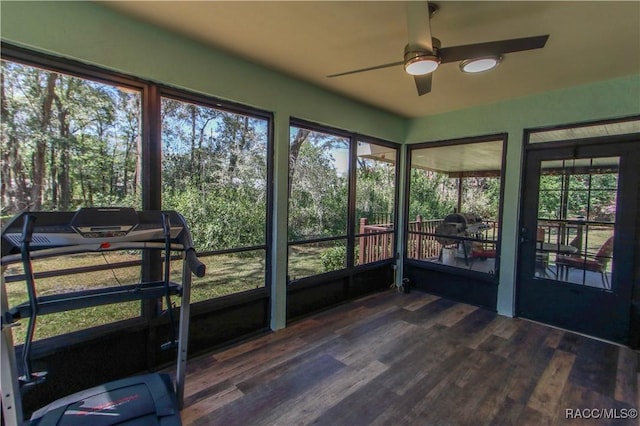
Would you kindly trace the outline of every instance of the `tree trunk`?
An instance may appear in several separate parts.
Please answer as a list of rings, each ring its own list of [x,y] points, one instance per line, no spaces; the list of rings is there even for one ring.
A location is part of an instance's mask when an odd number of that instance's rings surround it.
[[[68,117],[69,113],[68,106],[64,104],[62,100],[59,96],[55,95],[54,98],[56,105],[58,114],[59,146],[59,158],[57,178],[59,189],[59,198],[58,209],[64,211],[69,210],[71,204],[71,200],[70,163],[70,137],[71,139]],[[72,80],[68,78],[64,98],[66,100],[70,99],[70,94],[72,90]]]
[[[302,144],[305,142],[310,132],[309,130],[299,128],[297,133],[290,145],[289,172],[288,194],[291,195],[291,187],[298,157]]]
[[[58,197],[57,162],[57,158],[56,145],[52,143],[50,147],[49,163],[50,163],[49,169],[49,173],[51,182],[51,202],[52,206],[57,207],[58,205]]]
[[[3,147],[2,154],[2,165],[0,175],[1,182],[0,189],[1,194],[0,199],[7,213],[16,213],[28,207],[29,203],[29,195],[22,157],[18,148],[19,144],[15,135],[15,124],[9,110],[8,103],[5,91],[5,76],[3,67],[0,77],[0,114],[3,118],[2,129],[0,139]]]
[[[31,210],[41,210],[43,197],[43,187],[45,171],[45,157],[48,137],[47,136],[49,126],[51,118],[52,106],[55,94],[56,81],[59,74],[48,72],[47,77],[46,90],[42,99],[42,105],[40,113],[40,136],[36,143],[36,148],[32,156],[32,175]]]

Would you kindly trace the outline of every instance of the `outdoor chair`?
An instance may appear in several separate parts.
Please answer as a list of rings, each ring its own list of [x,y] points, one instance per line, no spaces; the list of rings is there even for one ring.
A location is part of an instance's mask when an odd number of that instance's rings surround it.
[[[552,271],[549,265],[549,252],[544,252],[537,250],[535,257],[535,271],[538,272],[541,277],[548,278],[547,270]],[[538,226],[536,234],[536,242],[537,248],[541,248],[543,243],[545,242],[545,229]]]
[[[601,274],[602,281],[604,288],[610,288],[610,284],[608,276],[606,272],[607,266],[612,257],[613,247],[613,235],[607,239],[593,256],[558,255],[556,259],[556,264],[560,273],[564,270],[564,277],[567,281],[569,273],[569,268],[572,268],[599,273]]]

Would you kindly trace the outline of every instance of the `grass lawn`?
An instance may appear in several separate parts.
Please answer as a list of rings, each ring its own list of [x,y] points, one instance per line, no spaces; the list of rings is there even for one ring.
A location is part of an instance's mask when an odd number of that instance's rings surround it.
[[[200,259],[206,264],[207,270],[205,277],[199,278],[192,275],[192,303],[263,287],[265,282],[265,271],[264,250],[249,253],[208,256]],[[41,339],[140,316],[140,302],[123,303],[82,309],[41,316],[37,318],[35,340]],[[77,273],[58,277],[36,279],[36,289],[39,296],[112,286],[133,284],[140,281],[140,267],[134,266],[101,271]],[[140,254],[114,251],[101,253],[84,253],[57,258],[37,259],[32,262],[34,272],[54,271],[93,265],[115,264],[120,262],[140,260]],[[321,260],[321,255],[328,247],[293,247],[291,260],[289,266],[297,278],[325,272]],[[26,285],[25,281],[6,283],[9,307],[28,301]],[[182,260],[174,260],[171,264],[171,280],[180,284],[182,277]],[[13,328],[14,340],[17,345],[24,341],[28,321],[22,320],[20,326]],[[21,264],[8,265],[4,275],[9,276],[23,273]],[[181,298],[173,296],[172,301],[179,307]]]
[[[195,302],[262,287],[265,281],[264,251],[250,255],[223,255],[211,256],[201,259],[207,266],[207,274],[201,278],[193,277],[191,301]],[[140,302],[128,302],[57,313],[38,317],[35,340],[140,316]],[[140,268],[136,266],[123,268],[67,275],[59,277],[37,279],[36,288],[38,296],[112,286],[134,284],[140,281]],[[109,264],[140,259],[140,255],[123,252],[106,252],[104,257],[100,254],[88,253],[57,258],[41,259],[33,261],[34,272],[57,270],[92,265]],[[6,283],[9,307],[28,301],[25,281]],[[13,328],[15,344],[22,344],[24,340],[28,321],[22,320],[20,326]],[[171,280],[181,284],[182,260],[176,260],[171,262]],[[8,266],[5,276],[23,273],[21,263]],[[181,298],[173,296],[172,300],[179,306]]]
[[[209,256],[201,259],[207,266],[206,276],[201,278],[193,276],[192,295],[192,303],[263,287],[265,282],[265,257],[263,249],[248,253]],[[128,302],[65,312],[38,317],[35,340],[135,317],[140,316],[140,302]],[[112,286],[131,284],[140,282],[140,267],[135,266],[102,271],[78,273],[58,277],[38,279],[36,283],[38,296]],[[139,253],[116,252],[86,253],[55,258],[33,260],[34,272],[68,269],[91,265],[112,264],[128,261],[138,261],[140,257]],[[292,280],[326,272],[321,255],[328,249],[343,242],[330,242],[321,244],[308,244],[289,247],[288,274]],[[9,305],[14,306],[28,300],[25,282],[6,283]],[[611,229],[599,229],[595,227],[588,232],[587,252],[594,254],[611,233]],[[171,280],[181,284],[182,260],[176,260],[171,262]],[[19,344],[24,341],[27,321],[22,321],[22,326],[13,328],[15,343]],[[23,273],[21,264],[8,265],[5,276]],[[181,298],[173,297],[174,304],[179,307]],[[612,268],[611,262],[608,267],[610,272]]]

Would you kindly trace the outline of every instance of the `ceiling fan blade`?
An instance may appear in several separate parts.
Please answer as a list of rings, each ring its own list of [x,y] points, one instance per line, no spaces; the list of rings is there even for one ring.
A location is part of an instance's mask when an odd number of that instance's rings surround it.
[[[431,30],[430,25],[429,7],[427,1],[407,1],[407,24],[409,37],[408,42],[410,46],[419,47],[430,52],[433,51]]]
[[[400,61],[398,62],[388,63],[386,64],[364,68],[356,70],[348,71],[340,73],[333,74],[331,75],[327,75],[327,78],[331,78],[336,77],[353,74],[362,72],[374,70],[391,67],[394,66],[401,65],[405,62],[401,61]]]
[[[442,48],[439,51],[442,63],[446,63],[487,56],[498,55],[506,53],[523,51],[541,48],[545,46],[549,35],[542,35],[530,37],[473,44]]]
[[[430,92],[432,83],[432,73],[424,75],[418,75],[414,76],[417,91],[419,96],[421,96]]]

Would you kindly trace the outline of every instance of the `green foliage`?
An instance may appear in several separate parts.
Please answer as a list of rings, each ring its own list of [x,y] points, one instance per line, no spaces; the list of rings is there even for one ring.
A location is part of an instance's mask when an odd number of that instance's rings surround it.
[[[370,159],[362,158],[358,160],[358,167],[356,171],[356,219],[367,218],[367,223],[374,224],[384,224],[393,223],[394,206],[396,189],[395,180],[395,164],[393,163]]]
[[[162,103],[163,129],[162,137],[163,147],[163,208],[175,210],[182,213],[190,227],[196,247],[199,251],[229,249],[265,244],[267,190],[266,179],[267,131],[266,121],[164,98]]]
[[[164,208],[175,210],[182,213],[190,228],[196,248],[200,251],[225,249],[261,245],[265,244],[265,210],[257,207],[255,194],[230,187],[220,187],[204,192],[196,188],[191,187],[179,192],[169,193],[165,196]]]
[[[347,227],[347,208],[348,182],[347,177],[338,167],[338,162],[334,156],[338,149],[344,149],[346,142],[342,140],[336,140],[335,137],[311,133],[309,138],[301,146],[296,162],[292,167],[289,201],[289,240],[295,240],[329,236],[345,235]]]
[[[3,104],[1,133],[3,153],[2,177],[5,182],[13,182],[3,193],[3,212],[14,214],[24,210],[74,210],[82,206],[95,206],[107,202],[111,205],[130,205],[141,208],[139,157],[139,144],[141,120],[141,94],[122,90],[113,86],[7,61],[2,61],[2,88]]]
[[[454,179],[449,179],[446,175],[439,173],[427,171],[422,169],[412,168],[411,173],[409,207],[409,214],[410,220],[414,220],[419,214],[424,220],[435,219],[440,219],[453,212],[456,207],[457,201],[457,186]]]
[[[463,189],[462,212],[472,212],[485,219],[498,220],[500,192],[500,177],[468,177],[463,180]]]
[[[591,221],[611,221],[615,220],[617,182],[617,173],[585,174],[564,174],[554,171],[540,176],[539,185],[538,217],[550,220],[582,216]],[[566,213],[561,210],[564,202],[566,202]]]
[[[324,250],[321,255],[321,261],[325,272],[333,271],[337,270],[344,269],[346,265],[346,246],[341,245],[339,246],[331,247]]]

